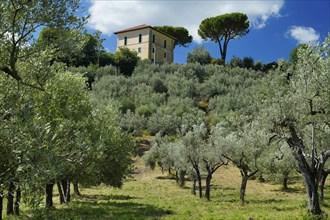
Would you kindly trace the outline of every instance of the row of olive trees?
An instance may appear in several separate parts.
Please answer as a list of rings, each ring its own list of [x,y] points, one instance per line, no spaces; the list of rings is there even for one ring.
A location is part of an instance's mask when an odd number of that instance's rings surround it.
[[[84,18],[78,18],[74,14],[79,5],[79,1],[73,0],[39,1],[18,1],[14,0],[0,3],[1,22],[0,27],[0,143],[0,217],[2,220],[3,198],[7,197],[7,215],[19,214],[20,206],[23,202],[33,207],[38,208],[46,191],[46,207],[53,207],[53,188],[55,183],[58,187],[61,202],[70,202],[70,186],[72,182],[78,192],[78,183],[93,185],[104,183],[111,186],[120,187],[129,170],[131,162],[131,153],[134,145],[130,135],[122,132],[118,127],[116,107],[102,104],[87,91],[85,80],[79,75],[67,72],[62,64],[57,63],[58,51],[52,47],[45,48],[38,44],[34,44],[33,33],[37,28],[45,26],[61,29],[81,27],[84,23]]]
[[[243,88],[248,87],[255,83],[258,78],[262,77],[262,73],[240,69],[232,69],[228,67],[210,65],[190,64],[185,65],[169,64],[158,66],[143,62],[135,69],[132,76],[128,78],[115,74],[114,69],[107,66],[96,71],[96,75],[98,79],[94,86],[93,92],[99,96],[99,100],[106,102],[117,102],[121,107],[121,124],[124,129],[132,132],[136,130],[138,134],[145,130],[152,134],[160,133],[170,135],[176,135],[181,128],[181,124],[190,127],[198,122],[208,120],[212,124],[216,124],[224,115],[218,110],[224,107],[229,110],[237,110],[246,100],[240,94],[238,88]],[[229,98],[234,95],[238,101],[233,101]],[[208,114],[211,117],[203,117]],[[79,71],[85,71],[79,68]]]
[[[170,142],[161,138],[147,154],[146,159],[150,166],[154,166],[158,162],[164,170],[175,170],[183,186],[184,175],[188,174],[197,181],[201,182],[201,175],[202,171],[207,173],[207,194],[210,199],[210,182],[215,171],[221,165],[232,162],[242,171],[242,203],[244,199],[246,180],[257,173],[249,170],[256,167],[254,158],[246,159],[252,154],[257,156],[261,154],[260,144],[253,145],[251,140],[246,137],[246,141],[238,141],[243,134],[234,132],[241,126],[250,127],[249,123],[254,116],[257,109],[256,105],[251,105],[253,94],[252,86],[256,86],[260,81],[261,73],[240,69],[232,69],[228,67],[208,65],[204,66],[199,64],[177,65],[173,64],[169,65],[157,66],[146,63],[141,63],[130,78],[115,75],[105,76],[104,69],[98,71],[102,77],[95,83],[94,91],[102,102],[116,101],[121,106],[122,114],[122,128],[132,131],[148,129],[151,134],[157,133],[161,136],[166,135],[181,135],[185,141]],[[249,151],[233,156],[240,150],[230,153],[221,153],[222,160],[217,162],[212,148],[215,142],[223,142],[227,139],[229,149],[237,145],[236,149],[246,149]],[[234,140],[228,141],[226,135],[219,135],[217,129],[211,129],[214,134],[210,139],[207,130],[221,122],[230,120],[227,118],[231,118],[231,127],[227,126],[226,129],[232,130]],[[204,150],[197,151],[202,155],[196,160],[185,160],[186,156],[180,154],[180,147],[201,148],[205,149],[204,144],[208,146],[208,155],[204,157]],[[200,124],[208,124],[208,128],[204,126],[203,135],[196,136],[205,137],[200,140],[189,140],[188,136],[193,139],[193,132]],[[212,156],[214,161],[210,161],[206,158]],[[225,140],[216,140],[215,137],[221,137]],[[220,152],[228,151],[223,146]]]
[[[2,88],[0,96],[1,102],[1,113],[3,117],[1,121],[1,191],[7,193],[7,214],[19,214],[19,206],[22,196],[25,202],[32,206],[37,206],[40,198],[44,193],[46,184],[46,207],[53,207],[52,196],[54,183],[58,186],[61,203],[70,202],[70,183],[74,184],[77,190],[77,184],[94,185],[101,183],[117,187],[121,186],[123,180],[128,173],[131,162],[131,154],[134,145],[130,136],[120,131],[117,125],[116,112],[113,107],[100,105],[97,101],[92,99],[91,94],[87,91],[84,78],[62,70],[56,73],[50,70],[54,75],[49,78],[43,86],[45,92],[25,87],[18,88],[14,80],[2,78],[0,83]],[[16,189],[16,206],[15,211],[12,204]],[[19,64],[24,67],[24,62]]]
[[[193,129],[182,135],[180,139],[174,142],[169,142],[166,138],[158,139],[151,148],[144,156],[145,163],[153,168],[157,162],[163,169],[169,170],[172,169],[180,176],[180,186],[184,186],[184,179],[181,175],[188,174],[193,181],[192,189],[192,193],[195,194],[196,186],[196,182],[198,182],[198,188],[200,199],[203,195],[202,190],[202,174],[206,174],[205,183],[205,197],[210,200],[211,183],[212,177],[215,171],[222,166],[226,165],[231,161],[240,171],[242,178],[240,193],[240,198],[243,205],[247,181],[260,171],[258,164],[262,163],[262,155],[266,148],[264,147],[261,139],[254,133],[250,133],[242,131],[238,132],[232,131],[227,125],[219,123],[209,131],[205,124],[201,124],[193,127]],[[245,129],[249,126],[257,126],[255,125],[247,125]]]
[[[241,200],[244,201],[244,196],[247,180],[260,170],[268,175],[277,170],[282,179],[285,188],[289,175],[295,168],[299,171],[305,183],[307,195],[308,207],[311,214],[321,215],[320,200],[324,200],[324,188],[325,180],[330,172],[328,160],[330,156],[329,145],[329,78],[329,38],[320,46],[310,46],[299,49],[297,62],[290,65],[282,65],[275,71],[267,76],[262,78],[256,83],[247,89],[243,87],[236,87],[236,94],[233,89],[228,93],[224,92],[209,100],[207,109],[208,117],[218,115],[215,121],[207,126],[203,125],[194,126],[181,134],[181,138],[177,141],[172,143],[165,141],[156,143],[145,156],[147,164],[154,165],[157,160],[162,167],[171,168],[178,171],[183,170],[199,181],[200,196],[202,196],[200,174],[202,169],[207,175],[206,182],[206,197],[209,198],[209,182],[212,177],[212,172],[222,165],[230,161],[239,168],[242,176],[241,193]],[[245,84],[244,80],[239,82]],[[174,157],[172,151],[176,152]],[[179,163],[175,162],[180,158]]]

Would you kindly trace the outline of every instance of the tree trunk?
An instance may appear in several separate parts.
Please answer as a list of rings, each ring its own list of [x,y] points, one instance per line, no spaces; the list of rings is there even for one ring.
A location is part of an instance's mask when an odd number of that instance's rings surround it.
[[[328,174],[326,171],[325,173],[322,169],[322,171],[319,184],[320,200],[322,203],[324,200],[324,187]]]
[[[208,173],[206,180],[206,192],[205,194],[208,201],[210,201],[210,191],[212,175],[211,173]]]
[[[71,201],[70,186],[70,181],[68,180],[65,182],[67,183],[66,187],[67,185],[65,193],[66,200],[66,203],[69,203]]]
[[[20,215],[20,208],[21,194],[21,190],[19,186],[16,191],[16,201],[15,199],[14,209],[15,215]]]
[[[223,64],[225,67],[225,63],[226,55],[224,53],[224,51],[222,47],[221,41],[219,39],[217,40],[220,52],[221,59],[223,60]]]
[[[52,182],[47,184],[46,185],[46,208],[53,208],[53,189],[54,183]]]
[[[201,177],[199,169],[197,169],[196,172],[198,183],[199,187],[198,185],[199,189],[199,197],[202,198],[203,197],[202,194],[202,184]]]
[[[59,194],[59,196],[60,204],[64,204],[65,202],[65,200],[62,188],[60,181],[56,181],[57,186]]]
[[[175,177],[176,183],[179,183],[179,179],[178,172],[176,169],[175,173]]]
[[[70,202],[71,195],[70,194],[70,181],[67,179],[61,181],[62,185],[65,198],[65,202],[67,203]]]
[[[183,188],[185,184],[185,177],[186,171],[180,170],[179,173],[179,178],[180,182],[179,183],[181,188]]]
[[[309,210],[312,215],[321,215],[322,213],[320,207],[319,201],[318,188],[317,184],[315,184],[315,180],[310,178],[309,176],[305,176],[305,181],[307,193],[308,199],[308,206]]]
[[[248,177],[248,175],[242,171],[241,170],[241,174],[242,180],[240,190],[240,196],[241,204],[243,207],[244,203],[245,193],[247,185]]]
[[[7,201],[7,215],[13,215],[14,213],[14,194],[15,186],[13,182],[11,181],[9,184],[8,190]]]
[[[295,159],[297,162],[300,172],[304,178],[305,183],[307,192],[308,206],[308,207],[310,214],[315,215],[321,215],[322,213],[320,208],[318,190],[318,185],[316,179],[317,169],[313,166],[310,166],[306,160],[306,159],[302,150],[303,149],[305,148],[303,142],[298,136],[295,129],[294,125],[290,124],[289,123],[288,127],[292,136],[286,141],[292,150],[293,155]],[[313,165],[315,158],[311,158],[312,162],[312,165]]]
[[[196,176],[193,177],[192,186],[191,193],[194,195],[196,195]]]
[[[3,206],[3,192],[1,189],[0,194],[0,220],[2,220],[2,216]]]
[[[227,52],[227,49],[229,41],[228,36],[225,36],[224,39],[223,45],[223,49],[222,58],[224,62],[224,66],[225,64]]]
[[[78,183],[73,183],[74,192],[76,195],[81,196],[81,194],[79,190],[79,186]]]
[[[63,191],[64,196],[64,200],[66,200],[66,199],[65,196],[66,198],[67,186],[67,181],[65,180],[61,180],[61,183]]]
[[[288,176],[286,174],[283,178],[283,191],[287,191],[288,189],[288,185],[287,184],[288,180]]]

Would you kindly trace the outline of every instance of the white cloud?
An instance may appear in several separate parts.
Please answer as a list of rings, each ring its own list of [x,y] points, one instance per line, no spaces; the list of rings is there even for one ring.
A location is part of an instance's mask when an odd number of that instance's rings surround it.
[[[319,40],[320,35],[312,28],[311,27],[295,26],[291,26],[287,34],[288,35],[294,39],[300,44],[311,43],[313,43]]]
[[[142,24],[148,24],[154,26],[170,25],[173,26],[182,26],[187,28],[196,41],[200,43],[201,39],[198,35],[197,31],[202,20],[209,17],[216,16],[220,14],[235,12],[241,12],[248,15],[251,26],[256,29],[260,29],[266,26],[268,19],[272,17],[276,17],[280,16],[280,11],[284,4],[284,0],[272,0],[264,1],[256,0],[252,1],[248,0],[243,1],[207,0],[192,1],[186,0],[162,0],[158,1],[138,0],[129,1],[123,0],[110,0],[106,1],[98,0],[91,0],[91,6],[89,9],[90,17],[89,27],[99,30],[110,36],[113,32]]]

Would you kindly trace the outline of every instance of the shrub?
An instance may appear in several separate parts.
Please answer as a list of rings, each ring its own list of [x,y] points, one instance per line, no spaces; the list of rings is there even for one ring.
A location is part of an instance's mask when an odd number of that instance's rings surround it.
[[[195,48],[192,52],[188,53],[187,58],[187,63],[198,63],[202,65],[209,64],[211,64],[212,57],[211,57],[210,53],[206,50],[204,46],[200,46],[202,47]]]

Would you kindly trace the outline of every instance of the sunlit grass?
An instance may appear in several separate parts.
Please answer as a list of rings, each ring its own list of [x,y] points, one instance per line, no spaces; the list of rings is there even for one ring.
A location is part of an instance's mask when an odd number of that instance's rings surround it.
[[[68,205],[59,205],[57,196],[54,199],[56,208],[54,211],[34,213],[34,219],[291,219],[308,219],[306,198],[304,184],[299,180],[289,186],[291,190],[287,193],[280,190],[281,186],[277,184],[261,183],[256,180],[252,180],[248,182],[246,197],[246,205],[240,206],[239,195],[240,175],[238,170],[234,167],[230,166],[225,168],[221,168],[216,172],[212,181],[211,198],[210,202],[205,199],[200,199],[190,193],[191,182],[187,182],[186,187],[182,189],[177,186],[175,180],[168,178],[159,169],[153,170],[144,167],[140,158],[136,163],[136,170],[134,175],[128,180],[121,189],[116,189],[104,187],[86,188],[81,189],[83,196],[79,197],[74,196],[72,202]],[[329,179],[326,186],[325,199],[325,204],[321,207],[326,216],[330,216],[330,183]],[[25,210],[21,218],[31,218],[32,213]]]

